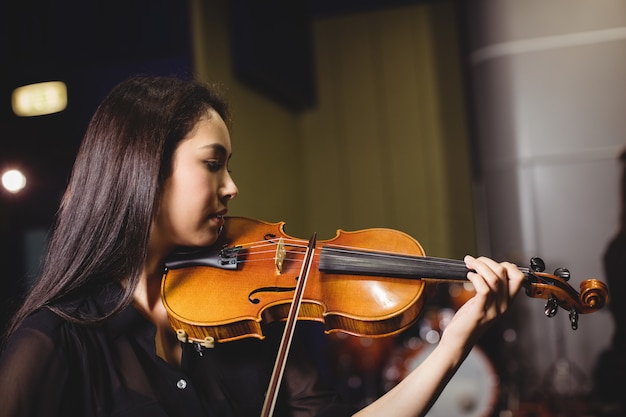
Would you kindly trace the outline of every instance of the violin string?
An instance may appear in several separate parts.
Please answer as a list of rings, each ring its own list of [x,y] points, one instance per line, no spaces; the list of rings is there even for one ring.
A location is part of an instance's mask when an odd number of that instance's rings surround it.
[[[424,265],[467,269],[464,260],[459,260],[407,254],[401,254],[370,249],[345,246],[341,245],[328,244],[324,246],[327,250],[348,253],[361,253],[365,251],[373,257],[413,261]],[[275,250],[261,250],[259,249],[270,247],[275,248],[278,244],[279,239],[270,239],[239,245],[238,246],[244,248],[248,248],[247,253],[251,255],[256,255],[254,261],[266,261],[275,260]],[[306,246],[306,241],[298,239],[283,239],[283,243],[286,248],[295,248],[304,250],[300,251],[287,250],[285,258],[283,262],[300,262],[305,255]],[[531,273],[529,268],[523,267],[517,267],[520,271],[527,275]],[[538,279],[544,283],[548,284],[551,282],[540,275],[533,275]],[[237,262],[249,262],[253,260],[238,260],[245,255],[238,253],[234,256],[238,258]],[[272,254],[271,257],[258,259],[256,256],[260,254]],[[323,255],[320,253],[316,253],[316,258]]]
[[[234,249],[238,248],[250,250],[255,250],[259,248],[270,247],[275,247],[278,245],[279,239],[273,239],[269,240],[265,240],[254,242],[247,243],[243,244],[239,244],[233,247],[230,247],[230,249]],[[291,240],[283,239],[282,243],[285,246],[301,248],[305,252],[307,247],[306,242],[299,240]]]
[[[413,261],[430,265],[434,265],[448,267],[459,267],[465,269],[467,269],[464,261],[452,259],[406,254],[399,254],[391,252],[377,251],[370,250],[366,248],[357,248],[335,245],[328,245],[327,247],[334,251],[343,251],[346,253],[354,252],[355,253],[361,253],[362,251],[366,251],[374,257],[387,257],[391,259],[399,259]],[[529,268],[525,267],[517,267],[521,272],[527,275],[531,273]],[[546,283],[550,283],[549,280],[539,275],[535,276],[540,280]]]
[[[229,249],[243,249],[241,250],[236,250],[233,255],[236,259],[236,263],[260,262],[275,261],[276,257],[276,248],[281,240],[273,238],[271,239],[237,245]],[[290,239],[283,239],[282,244],[287,248],[294,248],[301,249],[301,251],[287,250],[284,261],[297,262],[301,261],[300,258],[305,256],[308,242],[302,240]],[[261,257],[264,255],[270,255],[266,257]]]
[[[388,252],[368,250],[367,248],[360,249],[334,245],[329,245],[328,248],[333,251],[339,252],[343,252],[348,254],[353,253],[362,253],[362,251],[366,251],[370,256],[398,260],[403,260],[414,261],[418,263],[434,266],[453,267],[460,267],[465,268],[465,263],[461,260],[448,259],[442,258],[404,254],[400,254]]]
[[[376,251],[365,248],[355,248],[333,244],[325,246],[329,251],[342,252],[349,254],[356,254],[365,251],[374,258],[378,257],[396,260],[405,260],[414,261],[418,263],[434,266],[465,268],[465,265],[463,261],[440,258]],[[276,243],[268,240],[251,243],[237,246],[249,249],[244,253],[237,252],[235,256],[239,259],[236,262],[249,262],[252,260],[238,258],[243,258],[249,255],[254,255],[254,261],[266,261],[275,259],[274,255],[273,257],[259,259],[256,255],[263,254],[270,254],[275,255],[274,250],[258,250],[261,248],[265,248],[269,246],[277,246],[278,238]],[[291,248],[306,249],[305,241],[292,239],[284,239],[282,243],[287,248]],[[299,262],[306,252],[287,250],[284,261]],[[314,255],[320,257],[321,253]]]

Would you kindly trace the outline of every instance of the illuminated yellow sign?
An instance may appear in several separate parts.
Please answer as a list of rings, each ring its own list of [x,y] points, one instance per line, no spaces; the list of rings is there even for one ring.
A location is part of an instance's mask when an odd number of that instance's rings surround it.
[[[14,89],[12,96],[12,104],[13,112],[18,116],[25,117],[42,115],[56,113],[65,109],[67,105],[67,88],[64,82],[57,81],[45,82],[27,85]]]

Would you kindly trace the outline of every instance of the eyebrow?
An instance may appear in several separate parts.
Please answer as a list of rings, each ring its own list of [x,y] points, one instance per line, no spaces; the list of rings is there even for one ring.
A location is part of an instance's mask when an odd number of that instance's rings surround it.
[[[226,158],[228,161],[232,158],[232,154],[233,153],[229,154],[224,146],[218,143],[213,143],[211,144],[204,145],[199,148],[200,149],[212,149],[216,151]]]
[[[224,154],[225,156],[227,153],[227,152],[226,148],[222,145],[218,143],[211,143],[213,144],[209,144],[201,146],[200,149],[206,149],[204,148],[212,149]]]

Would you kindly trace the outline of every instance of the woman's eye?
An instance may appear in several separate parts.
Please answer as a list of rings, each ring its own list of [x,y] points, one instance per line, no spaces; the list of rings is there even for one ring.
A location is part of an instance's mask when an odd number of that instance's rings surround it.
[[[213,172],[215,172],[221,169],[224,165],[224,163],[220,160],[206,160],[205,163],[210,171]]]

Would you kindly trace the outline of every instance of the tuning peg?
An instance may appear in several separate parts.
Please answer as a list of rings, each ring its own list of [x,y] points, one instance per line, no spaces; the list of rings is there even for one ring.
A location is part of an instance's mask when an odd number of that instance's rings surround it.
[[[541,258],[537,257],[533,257],[530,261],[530,269],[534,272],[543,272],[545,269],[545,264],[543,260]]]
[[[575,330],[577,330],[578,326],[578,312],[574,309],[572,308],[569,313],[569,317],[572,329]]]
[[[557,314],[558,310],[558,304],[557,300],[553,297],[551,296],[547,301],[544,308],[544,312],[547,317],[553,317]]]
[[[565,281],[569,281],[570,277],[571,277],[570,272],[568,269],[564,268],[558,268],[554,271],[554,275],[564,280]]]

